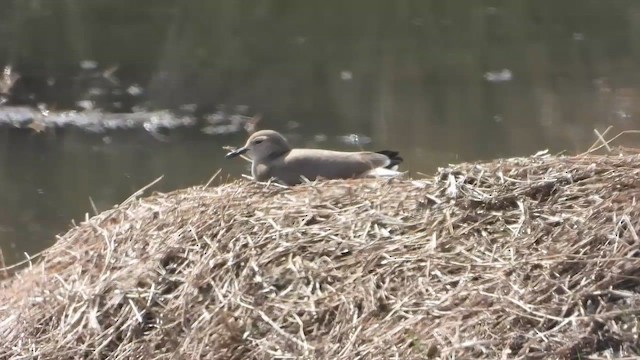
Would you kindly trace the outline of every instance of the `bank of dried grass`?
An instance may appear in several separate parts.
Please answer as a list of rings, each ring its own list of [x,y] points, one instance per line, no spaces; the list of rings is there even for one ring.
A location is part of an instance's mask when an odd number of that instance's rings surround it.
[[[640,268],[639,235],[640,155],[628,151],[604,156],[589,154],[576,157],[541,156],[453,166],[439,171],[434,177],[419,179],[333,181],[290,188],[240,181],[209,188],[194,188],[130,200],[71,229],[30,268],[13,275],[0,286],[0,357],[80,358],[109,359],[196,358],[221,359],[314,358],[320,359],[465,358],[586,359],[639,356]]]

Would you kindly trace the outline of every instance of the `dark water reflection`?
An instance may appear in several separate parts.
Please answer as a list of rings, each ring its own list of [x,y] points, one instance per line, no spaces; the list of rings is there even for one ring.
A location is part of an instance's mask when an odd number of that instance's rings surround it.
[[[142,1],[106,0],[0,0],[0,65],[11,64],[21,76],[9,96],[9,104],[37,106],[40,102],[52,109],[80,109],[88,106],[113,112],[127,112],[140,109],[189,108],[201,119],[223,104],[230,108],[245,106],[249,114],[262,113],[261,126],[288,130],[296,144],[356,149],[337,140],[338,136],[359,132],[373,139],[365,148],[397,147],[404,155],[409,172],[427,172],[451,162],[530,154],[541,149],[575,152],[586,149],[594,141],[593,130],[614,126],[614,132],[640,127],[640,4],[636,1],[540,0],[478,1],[351,1],[347,2],[146,0]],[[245,169],[243,163],[224,161],[221,146],[242,142],[243,134],[208,136],[196,129],[172,130],[163,142],[141,130],[88,134],[79,129],[49,130],[42,133],[0,128],[0,245],[8,262],[23,258],[22,252],[34,253],[52,242],[55,234],[66,229],[71,219],[82,219],[91,209],[89,198],[103,211],[159,176],[166,175],[156,189],[167,190],[203,183],[221,166],[225,175],[236,177]],[[318,133],[328,136],[327,142],[315,143]]]

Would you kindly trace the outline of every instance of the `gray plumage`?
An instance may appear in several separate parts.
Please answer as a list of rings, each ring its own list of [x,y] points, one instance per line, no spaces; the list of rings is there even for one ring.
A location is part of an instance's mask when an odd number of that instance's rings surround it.
[[[382,168],[392,169],[402,162],[402,158],[398,156],[398,152],[385,150],[378,152],[361,151],[357,152],[346,152],[318,149],[292,149],[284,137],[276,131],[270,130],[261,130],[251,135],[243,147],[227,154],[227,159],[246,153],[252,159],[252,177],[258,181],[266,181],[271,178],[275,178],[287,185],[294,185],[302,182],[301,175],[312,181],[318,178],[331,179],[345,179],[363,176],[373,169]]]

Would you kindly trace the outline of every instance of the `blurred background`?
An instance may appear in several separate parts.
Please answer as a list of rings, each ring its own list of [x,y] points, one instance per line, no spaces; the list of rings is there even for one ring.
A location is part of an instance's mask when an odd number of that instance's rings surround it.
[[[347,150],[397,148],[405,158],[404,171],[429,174],[450,163],[529,155],[543,149],[571,154],[582,152],[595,142],[594,129],[613,127],[610,135],[640,127],[640,2],[632,0],[473,0],[317,1],[271,0],[247,1],[215,0],[0,0],[0,141],[0,246],[6,265],[20,261],[49,245],[76,220],[111,207],[163,174],[165,178],[153,188],[162,192],[202,184],[221,168],[220,180],[234,179],[247,172],[247,162],[225,160],[223,145],[239,146],[246,138],[245,126],[258,119],[257,128],[273,128],[287,134],[294,146],[316,146]],[[639,139],[629,138],[626,145],[636,145]]]

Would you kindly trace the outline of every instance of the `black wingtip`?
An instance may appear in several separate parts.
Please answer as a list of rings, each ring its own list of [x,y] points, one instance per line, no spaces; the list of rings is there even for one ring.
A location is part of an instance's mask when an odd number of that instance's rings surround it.
[[[389,165],[388,165],[384,168],[391,169],[395,167],[404,161],[402,157],[399,156],[399,152],[398,151],[388,150],[380,150],[382,151],[377,151],[377,153],[387,156],[391,161]]]

